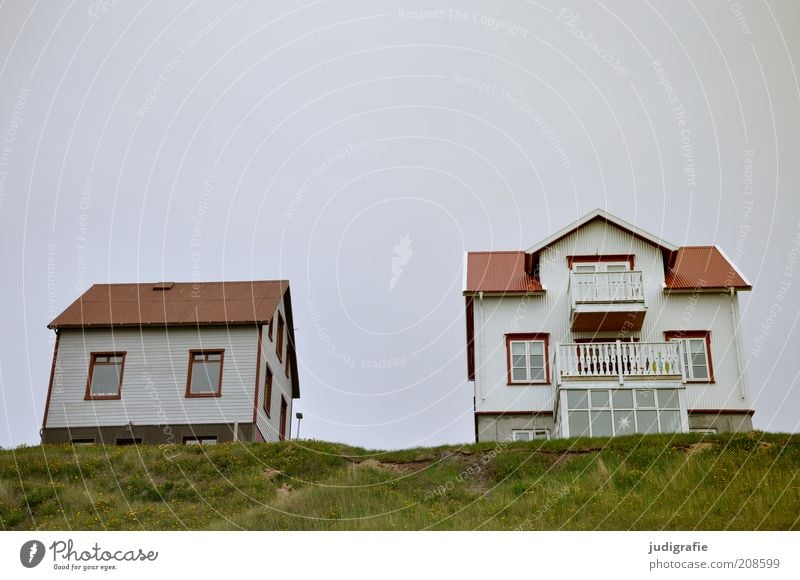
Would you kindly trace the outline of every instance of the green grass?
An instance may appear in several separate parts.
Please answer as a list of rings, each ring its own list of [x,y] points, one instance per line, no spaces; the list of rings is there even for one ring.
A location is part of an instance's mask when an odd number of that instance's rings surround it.
[[[447,530],[742,529],[800,529],[800,435],[752,433],[703,437],[691,434],[470,445],[378,452],[312,440],[263,445],[238,443],[200,447],[80,447],[60,446],[26,447],[0,451],[0,529],[126,529]]]

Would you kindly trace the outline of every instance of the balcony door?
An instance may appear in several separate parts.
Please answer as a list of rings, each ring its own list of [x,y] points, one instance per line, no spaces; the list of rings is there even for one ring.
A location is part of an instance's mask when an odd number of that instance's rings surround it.
[[[626,261],[614,262],[597,261],[599,262],[573,264],[574,272],[580,274],[581,295],[591,300],[609,301],[622,300],[628,298],[630,281],[628,275],[630,263]]]
[[[583,263],[574,265],[574,271],[581,273],[606,272],[624,272],[629,271],[629,262],[626,261],[622,262],[605,262]]]

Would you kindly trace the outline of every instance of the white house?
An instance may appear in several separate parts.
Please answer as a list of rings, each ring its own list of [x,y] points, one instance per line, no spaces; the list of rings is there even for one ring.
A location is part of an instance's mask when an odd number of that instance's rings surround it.
[[[94,285],[48,325],[57,332],[41,435],[43,443],[95,443],[116,444],[147,443],[207,444],[234,440],[273,441],[289,438],[292,402],[299,394],[289,283],[283,280],[238,282],[103,284]]]
[[[464,290],[467,326],[468,380],[473,384],[476,440],[526,440],[539,437],[606,436],[638,433],[752,430],[752,411],[744,367],[737,292],[751,289],[750,283],[717,246],[676,246],[598,209],[529,249],[509,252],[475,252],[466,254]]]

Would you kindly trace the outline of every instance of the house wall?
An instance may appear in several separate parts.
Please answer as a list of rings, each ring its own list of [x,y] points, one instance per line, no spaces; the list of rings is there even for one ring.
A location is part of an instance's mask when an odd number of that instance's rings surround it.
[[[291,378],[286,376],[285,372],[286,356],[288,345],[289,328],[287,322],[284,331],[283,350],[280,361],[276,352],[277,330],[278,332],[277,318],[279,312],[286,322],[285,307],[285,300],[281,300],[274,315],[274,322],[273,335],[270,340],[267,324],[263,327],[261,364],[259,375],[259,388],[256,424],[263,438],[267,441],[279,441],[280,406],[281,396],[285,398],[288,404],[286,424],[286,438],[290,438],[292,422],[292,395]],[[266,370],[268,364],[273,373],[273,380],[271,410],[269,418],[264,410],[264,398],[266,394],[265,384]]]
[[[511,441],[514,430],[537,429],[546,429],[550,437],[554,437],[554,423],[553,416],[549,414],[525,414],[521,415],[480,415],[476,417],[477,442],[492,441]]]
[[[134,425],[177,425],[205,423],[230,425],[252,423],[257,347],[257,328],[253,327],[236,327],[117,329],[61,330],[46,428],[83,427]],[[127,351],[120,400],[84,400],[91,352]],[[225,349],[220,397],[189,398],[185,396],[190,349],[218,348]]]
[[[475,393],[475,409],[479,412],[554,411],[555,375],[554,358],[556,342],[570,342],[577,338],[590,337],[592,333],[571,333],[570,326],[569,270],[567,264],[567,255],[618,254],[635,254],[635,269],[643,272],[647,313],[640,333],[629,333],[645,341],[663,341],[665,330],[711,330],[711,355],[716,382],[712,384],[687,384],[687,409],[749,409],[749,401],[742,397],[738,379],[737,349],[733,340],[734,328],[730,306],[731,296],[722,293],[668,294],[664,292],[663,256],[659,249],[610,224],[597,220],[570,234],[543,252],[540,261],[540,278],[547,291],[541,295],[475,298],[474,305],[476,370]],[[505,333],[546,332],[550,334],[549,353],[550,383],[546,385],[508,386],[507,381],[507,367]],[[599,333],[595,336],[615,340],[619,333]]]

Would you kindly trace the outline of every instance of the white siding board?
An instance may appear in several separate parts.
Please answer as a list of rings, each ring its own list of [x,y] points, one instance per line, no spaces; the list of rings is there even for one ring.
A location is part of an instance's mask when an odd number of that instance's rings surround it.
[[[58,350],[56,376],[53,387],[46,427],[109,426],[132,424],[252,423],[257,343],[256,327],[207,327],[202,329],[181,328],[62,330]],[[91,351],[127,351],[120,400],[84,401]],[[221,397],[185,398],[190,349],[221,348],[225,350],[224,358]]]

